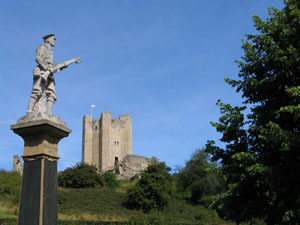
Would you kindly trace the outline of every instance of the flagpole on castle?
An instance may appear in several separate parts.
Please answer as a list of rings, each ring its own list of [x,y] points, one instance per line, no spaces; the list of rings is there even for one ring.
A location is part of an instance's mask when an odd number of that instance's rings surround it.
[[[93,118],[92,114],[93,110],[94,107],[95,109],[96,105],[92,104],[91,107],[91,117]]]

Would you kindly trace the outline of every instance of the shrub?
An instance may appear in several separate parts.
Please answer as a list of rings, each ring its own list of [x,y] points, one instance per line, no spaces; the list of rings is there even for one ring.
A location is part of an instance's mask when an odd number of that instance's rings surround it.
[[[96,167],[82,163],[79,163],[74,166],[69,168],[68,168],[64,171],[58,174],[58,185],[63,187],[76,188],[100,187],[104,186],[104,181],[102,177],[99,175]]]
[[[0,195],[1,199],[7,199],[11,201],[15,204],[18,204],[20,199],[21,186],[21,182],[22,178],[20,174],[20,173],[14,171],[12,172],[7,172],[3,170],[0,170]]]
[[[141,177],[133,188],[128,190],[128,199],[127,203],[131,208],[140,209],[145,212],[149,212],[153,208],[161,209],[168,204],[171,197],[172,189],[172,182],[171,175],[167,172],[171,170],[165,163],[161,162],[162,163],[157,163],[149,166],[142,174],[141,172]]]
[[[105,185],[110,188],[115,188],[119,186],[120,184],[120,183],[117,179],[115,174],[111,172],[107,172],[102,175],[102,176],[105,182]]]

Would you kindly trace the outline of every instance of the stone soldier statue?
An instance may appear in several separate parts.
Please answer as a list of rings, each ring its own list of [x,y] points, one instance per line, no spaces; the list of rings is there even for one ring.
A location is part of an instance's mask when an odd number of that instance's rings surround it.
[[[55,64],[53,58],[53,53],[51,47],[54,47],[56,44],[56,39],[54,34],[48,34],[43,37],[44,41],[44,44],[41,44],[36,50],[36,57],[35,59],[38,64],[34,69],[33,74],[33,86],[28,106],[27,113],[33,113],[38,112],[51,114],[51,110],[53,105],[56,100],[55,82],[54,77],[54,73],[59,71],[65,68],[70,64],[74,62],[79,63],[80,59],[79,57],[59,64]],[[45,101],[47,97],[47,102]]]

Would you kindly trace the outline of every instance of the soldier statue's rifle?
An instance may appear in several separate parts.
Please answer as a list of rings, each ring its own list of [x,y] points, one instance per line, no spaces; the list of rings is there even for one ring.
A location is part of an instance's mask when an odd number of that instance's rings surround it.
[[[54,66],[53,71],[52,73],[57,72],[58,72],[63,69],[67,67],[71,64],[75,62],[76,63],[80,63],[81,61],[80,57],[75,57],[77,58],[74,58],[70,60],[68,60],[64,62],[57,64]],[[46,80],[48,79],[48,77],[51,73],[51,71],[47,70],[42,76],[43,79]]]

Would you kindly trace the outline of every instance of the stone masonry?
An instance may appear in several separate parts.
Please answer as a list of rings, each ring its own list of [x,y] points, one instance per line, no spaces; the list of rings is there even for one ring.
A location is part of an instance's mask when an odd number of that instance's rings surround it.
[[[85,115],[83,118],[83,129],[82,152],[82,162],[88,164],[96,166],[101,174],[110,171],[116,173],[120,179],[130,179],[137,176],[141,172],[148,167],[148,165],[154,160],[142,156],[132,155],[132,123],[130,115],[122,115],[117,119],[112,118],[111,112],[103,112],[100,119],[94,120],[91,115]]]
[[[23,164],[21,159],[18,155],[14,155],[13,158],[13,171],[16,171],[20,173],[21,175],[23,172]]]
[[[118,178],[123,179],[133,179],[139,177],[139,174],[148,167],[148,165],[152,164],[156,162],[157,162],[157,158],[154,157],[150,158],[145,157],[136,155],[126,155],[123,160],[122,163],[120,163],[116,169],[115,173],[116,173]]]
[[[103,172],[114,169],[116,164],[117,166],[127,154],[132,154],[132,132],[131,117],[128,115],[122,115],[117,119],[112,118],[111,112],[102,112],[100,120],[95,120],[89,115],[84,115],[83,121],[82,162],[96,166],[99,170]]]

